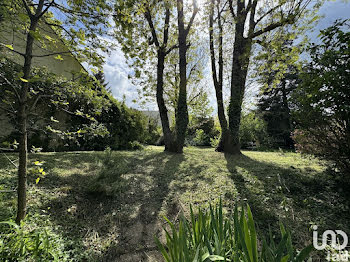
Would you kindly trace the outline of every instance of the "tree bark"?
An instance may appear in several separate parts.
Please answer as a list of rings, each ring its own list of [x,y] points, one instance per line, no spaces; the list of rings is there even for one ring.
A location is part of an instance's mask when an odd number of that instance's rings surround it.
[[[230,135],[228,131],[228,127],[225,112],[223,98],[223,28],[221,19],[220,4],[220,0],[216,0],[217,14],[217,18],[219,31],[218,44],[218,49],[219,59],[218,63],[219,69],[219,73],[217,77],[216,63],[214,41],[214,12],[215,0],[211,0],[211,6],[209,20],[209,29],[210,51],[212,75],[214,84],[217,102],[219,123],[221,127],[221,134],[219,143],[215,151],[224,152],[227,146],[228,136]]]
[[[19,108],[18,112],[19,134],[19,154],[18,177],[18,185],[17,192],[18,196],[17,205],[17,210],[16,223],[19,224],[25,218],[26,214],[26,199],[27,177],[27,154],[28,156],[27,147],[27,111],[28,89],[29,89],[28,82],[23,82],[20,94]],[[26,43],[25,59],[23,69],[23,77],[26,81],[30,78],[30,74],[32,62],[32,55],[34,39],[32,35],[28,32]],[[32,17],[29,32],[36,30],[38,23],[38,18]]]
[[[176,153],[182,153],[185,139],[186,132],[189,120],[188,116],[187,99],[187,63],[186,58],[187,48],[186,42],[187,34],[184,23],[183,0],[177,0],[178,22],[178,33],[179,55],[179,74],[180,78],[179,89],[179,93],[177,109],[176,120],[175,134],[176,140]]]
[[[235,39],[233,49],[231,79],[231,94],[228,111],[229,121],[229,134],[226,141],[225,152],[232,154],[240,154],[239,130],[240,124],[242,106],[249,63],[251,49],[252,43],[252,39],[244,37],[244,29],[247,13],[244,7],[244,2],[238,1],[237,4],[237,19],[235,27]]]
[[[157,88],[156,95],[161,121],[164,138],[165,148],[166,151],[174,151],[174,140],[173,135],[170,129],[168,114],[163,94],[164,92],[164,68],[165,58],[166,54],[162,47],[158,51],[157,57],[158,61],[157,68]]]

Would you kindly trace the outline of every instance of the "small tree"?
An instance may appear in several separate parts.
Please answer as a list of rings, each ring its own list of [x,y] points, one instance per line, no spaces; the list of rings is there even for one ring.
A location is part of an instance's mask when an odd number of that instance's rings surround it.
[[[91,0],[83,1],[76,0],[72,1],[40,0],[31,1],[23,0],[10,1],[6,0],[4,4],[5,10],[2,14],[4,21],[15,18],[18,20],[14,23],[9,23],[10,29],[18,34],[23,34],[25,47],[22,51],[19,43],[1,43],[7,50],[20,56],[21,62],[21,72],[18,78],[20,85],[11,83],[4,78],[3,79],[11,88],[17,100],[17,107],[13,112],[18,123],[19,141],[18,190],[18,204],[16,222],[19,223],[26,215],[27,160],[28,150],[28,118],[31,108],[36,105],[38,100],[42,99],[42,96],[35,96],[31,91],[36,75],[33,75],[33,58],[37,57],[54,56],[58,59],[63,59],[61,55],[73,53],[83,61],[92,62],[93,65],[97,66],[101,60],[97,53],[98,46],[105,50],[98,36],[107,25],[106,12],[109,8],[105,1],[95,1]],[[61,52],[52,51],[58,40],[55,40],[42,29],[44,25],[52,28],[70,50]],[[44,54],[37,54],[33,51],[35,45],[41,46],[45,52]],[[61,14],[62,19],[58,20],[55,18],[54,13]]]
[[[311,58],[311,62],[307,64],[301,76],[302,82],[297,89],[294,96],[294,100],[297,106],[295,114],[298,131],[295,132],[294,138],[297,144],[297,149],[303,152],[313,154],[327,160],[333,161],[337,166],[349,179],[350,171],[350,60],[350,20],[345,20],[341,21],[336,21],[333,26],[321,31],[321,37],[322,43],[310,45],[309,50]]]

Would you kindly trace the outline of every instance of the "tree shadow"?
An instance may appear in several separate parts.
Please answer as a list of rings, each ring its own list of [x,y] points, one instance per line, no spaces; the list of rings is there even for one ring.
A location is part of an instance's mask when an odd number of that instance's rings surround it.
[[[225,153],[226,164],[232,180],[237,188],[238,192],[238,202],[243,203],[248,203],[252,210],[256,222],[262,234],[267,235],[270,226],[275,233],[279,232],[279,222],[281,222],[291,229],[294,234],[293,237],[301,247],[312,239],[309,230],[311,224],[315,223],[319,225],[321,229],[340,228],[349,233],[350,226],[348,218],[350,214],[348,209],[349,203],[344,193],[338,191],[336,186],[326,174],[321,172],[316,172],[311,169],[302,170],[291,165],[285,167],[262,161],[255,160],[243,154],[239,156],[233,156]]]
[[[161,230],[159,215],[160,210],[166,206],[177,209],[164,202],[169,194],[169,185],[175,177],[180,165],[185,158],[183,155],[163,152],[153,153],[145,156],[132,155],[123,157],[119,161],[126,161],[128,169],[113,181],[113,177],[103,185],[111,188],[110,194],[91,194],[88,189],[94,183],[99,183],[97,171],[85,166],[83,161],[76,164],[78,168],[86,167],[85,173],[89,169],[92,173],[82,174],[72,174],[64,176],[52,173],[49,181],[39,184],[42,188],[55,192],[40,208],[49,211],[53,223],[60,228],[63,237],[71,240],[72,246],[67,248],[82,250],[87,248],[93,251],[86,256],[81,258],[82,261],[136,261],[146,261],[149,254],[159,257],[154,240],[154,235],[159,235]],[[72,158],[63,157],[63,161],[70,161],[69,166],[76,161]],[[116,171],[111,168],[111,177]],[[56,163],[48,165],[54,167]]]

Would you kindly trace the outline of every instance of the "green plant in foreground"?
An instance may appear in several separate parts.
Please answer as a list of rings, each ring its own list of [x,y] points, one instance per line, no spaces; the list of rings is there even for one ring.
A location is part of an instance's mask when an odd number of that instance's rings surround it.
[[[9,221],[0,222],[1,224],[8,228],[5,233],[0,233],[0,261],[66,261],[66,258],[63,252],[63,248],[54,236],[45,229],[41,230],[39,229],[29,230],[22,222],[20,226],[13,222]]]
[[[243,208],[240,213],[236,205],[233,217],[229,218],[224,217],[221,200],[218,206],[213,207],[210,205],[209,210],[198,209],[198,213],[196,216],[191,207],[190,222],[183,216],[181,217],[178,228],[166,218],[165,218],[172,231],[165,230],[166,238],[166,244],[162,244],[157,237],[155,240],[166,262],[198,262],[221,261],[244,262],[301,262],[308,258],[312,249],[311,245],[298,252],[294,249],[291,239],[291,234],[281,225],[280,230],[281,234],[281,238],[280,242],[276,243],[270,231],[269,241],[264,239],[260,242],[258,239],[255,227],[255,223],[249,205],[247,207],[245,212]]]

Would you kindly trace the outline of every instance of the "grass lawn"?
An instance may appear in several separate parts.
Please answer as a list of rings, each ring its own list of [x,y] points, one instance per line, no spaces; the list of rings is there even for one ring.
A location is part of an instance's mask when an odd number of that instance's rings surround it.
[[[322,162],[293,153],[273,152],[245,152],[240,156],[229,156],[216,152],[210,148],[186,148],[183,155],[164,153],[162,147],[148,147],[142,151],[121,151],[108,154],[100,152],[44,153],[30,156],[31,163],[35,160],[45,161],[44,166],[47,176],[35,185],[36,176],[29,176],[28,211],[27,223],[48,226],[63,239],[71,257],[78,261],[162,261],[153,240],[154,235],[162,236],[163,214],[175,221],[181,212],[188,216],[189,204],[202,206],[215,201],[221,196],[227,213],[232,210],[234,202],[250,204],[260,235],[268,233],[269,225],[274,232],[278,231],[279,221],[283,222],[293,233],[293,240],[299,249],[311,243],[312,239],[311,225],[317,224],[320,232],[327,229],[340,229],[350,234],[349,198],[326,172]],[[0,190],[14,189],[16,184],[16,172],[4,156],[0,154]],[[7,220],[14,217],[16,209],[16,192],[0,193],[0,220]]]

